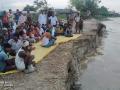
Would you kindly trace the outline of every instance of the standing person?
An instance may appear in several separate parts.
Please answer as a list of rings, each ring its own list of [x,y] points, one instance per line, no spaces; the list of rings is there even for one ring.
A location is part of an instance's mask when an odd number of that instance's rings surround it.
[[[25,71],[26,73],[30,73],[34,71],[35,71],[34,62],[33,63],[34,56],[32,55],[31,54],[32,49],[29,42],[25,40],[26,41],[23,41],[22,49],[21,47],[16,55],[15,62],[17,69],[21,71]]]
[[[4,29],[5,28],[9,28],[9,19],[8,15],[6,11],[4,11],[3,14],[2,21]]]
[[[79,26],[80,32],[83,32],[83,21],[82,17],[80,17]]]
[[[49,17],[50,24],[54,27],[57,27],[58,22],[57,15],[56,17],[54,12],[53,11],[52,16]]]
[[[41,11],[41,13],[38,18],[38,21],[40,25],[41,28],[42,26],[47,24],[47,16],[45,11]]]
[[[19,9],[17,9],[15,15],[15,20],[16,24],[18,24],[19,16],[20,18],[20,13]]]
[[[67,21],[69,25],[70,24],[71,24],[73,28],[74,15],[72,12],[68,15]]]
[[[32,23],[32,17],[29,10],[28,9],[27,13],[26,17],[27,15],[27,21],[26,21],[28,25],[31,25]]]
[[[18,26],[19,26],[24,23],[25,23],[27,19],[26,15],[21,12],[20,11],[20,16],[18,22]]]
[[[10,28],[13,28],[14,20],[14,16],[11,9],[9,9],[8,18],[9,16],[9,22]]]
[[[80,34],[80,25],[79,27],[80,21],[80,14],[78,12],[76,16],[75,15],[75,19],[76,27],[75,25],[76,33],[79,32]]]

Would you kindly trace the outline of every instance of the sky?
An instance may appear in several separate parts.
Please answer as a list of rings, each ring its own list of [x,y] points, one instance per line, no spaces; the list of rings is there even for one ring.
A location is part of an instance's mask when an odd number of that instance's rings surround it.
[[[32,5],[34,0],[0,0],[0,10],[6,10],[4,9],[8,10],[10,8],[14,10],[16,10],[17,8],[20,9],[24,9],[22,8],[28,4]],[[112,10],[113,12],[113,10],[117,12],[120,12],[120,0],[102,0],[101,6],[102,5],[103,5],[107,7],[108,8],[110,9],[108,10]],[[69,4],[69,0],[47,0],[49,5],[55,8],[66,8]]]

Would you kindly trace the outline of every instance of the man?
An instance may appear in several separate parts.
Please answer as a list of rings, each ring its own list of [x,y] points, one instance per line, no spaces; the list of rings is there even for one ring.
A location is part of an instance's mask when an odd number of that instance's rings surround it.
[[[79,32],[80,33],[79,23],[80,21],[80,14],[78,12],[77,15],[75,17],[76,27],[75,25],[76,33]]]
[[[17,9],[15,15],[15,20],[16,24],[18,24],[19,16],[20,18],[20,13],[19,9]]]
[[[20,16],[18,22],[18,26],[20,26],[20,25],[25,23],[27,19],[26,15],[21,12],[20,11]]]
[[[84,22],[82,18],[83,17],[80,17],[79,26],[80,32],[83,32],[83,26]]]
[[[26,17],[27,15],[27,20],[26,21],[28,25],[31,25],[32,23],[32,17],[30,11],[28,9],[27,13]]]
[[[12,47],[12,49],[16,51],[17,54],[18,50],[22,47],[22,42],[17,35],[14,35],[13,38],[8,41],[8,42]]]
[[[39,16],[38,21],[40,25],[41,28],[42,26],[47,24],[47,16],[45,11],[41,11],[41,14]]]
[[[22,49],[21,47],[16,55],[15,62],[15,63],[18,70],[23,71],[26,73],[30,73],[34,71],[35,71],[34,62],[33,63],[34,56],[32,55],[31,54],[32,49],[29,42],[27,40],[23,41]]]
[[[4,44],[3,48],[0,44],[0,71],[2,72],[6,72],[7,71],[16,69],[15,62],[14,58],[10,59],[9,58],[8,52],[11,56],[12,55],[13,55],[13,51],[11,49],[11,45],[7,44]],[[12,53],[11,55],[11,51]],[[14,53],[14,55],[15,55],[15,54]]]
[[[56,27],[58,22],[58,20],[54,13],[53,11],[52,16],[49,17],[50,23],[53,27]]]
[[[14,16],[11,9],[9,9],[9,13],[8,14],[9,20],[10,28],[13,28],[14,20]]]
[[[5,28],[9,28],[9,19],[8,15],[6,11],[3,12],[4,14],[2,18],[3,27]]]

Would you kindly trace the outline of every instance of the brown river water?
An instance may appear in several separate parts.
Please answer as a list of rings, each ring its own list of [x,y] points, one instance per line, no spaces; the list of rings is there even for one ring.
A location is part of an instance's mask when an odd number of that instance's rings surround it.
[[[107,33],[109,34],[105,35],[108,37],[103,37],[102,41],[102,45],[100,47],[100,53],[102,53],[101,55],[97,55],[95,56],[90,58],[90,60],[88,59],[89,62],[83,65],[82,73],[80,78],[81,88],[80,90],[120,90],[120,18],[109,18],[111,19],[107,21],[103,21],[107,28]]]

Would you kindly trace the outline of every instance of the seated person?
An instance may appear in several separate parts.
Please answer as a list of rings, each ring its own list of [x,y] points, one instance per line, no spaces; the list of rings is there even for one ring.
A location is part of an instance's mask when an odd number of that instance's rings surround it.
[[[41,46],[45,47],[49,47],[54,45],[56,38],[52,37],[52,36],[49,32],[45,32],[43,38],[42,37],[42,42]]]
[[[57,28],[56,35],[64,35],[64,30],[63,26],[60,26]]]
[[[4,43],[7,43],[8,42],[10,38],[9,33],[7,28],[6,31],[4,27],[4,31],[3,35],[4,39]]]
[[[0,72],[5,72],[10,70],[13,70],[16,69],[16,66],[15,66],[15,59],[14,58],[9,59],[9,56],[8,53],[12,56],[12,55],[14,56],[15,55],[15,53],[13,53],[14,51],[12,51],[12,49],[11,49],[11,45],[8,44],[4,44],[3,48],[0,46]],[[4,48],[4,49],[3,49]]]
[[[42,29],[41,31],[37,25],[34,25],[34,29],[35,33],[34,32],[35,39],[37,42],[40,41],[40,36],[41,38],[40,34],[40,30],[42,33],[44,33],[44,31],[42,32]]]
[[[26,73],[30,73],[34,71],[35,71],[35,69],[34,64],[35,64],[33,60],[34,58],[33,54],[32,56],[31,53],[31,52],[33,49],[30,44],[29,41],[25,40],[26,41],[23,41],[22,47],[21,47],[16,55],[15,62],[15,64],[18,70],[20,71],[24,71]]]
[[[32,34],[29,34],[29,39],[28,39],[30,43],[35,43],[36,42],[34,34],[30,33]]]
[[[39,31],[37,27],[34,27],[34,25],[31,25],[30,27],[29,34],[29,38],[30,36],[29,40],[31,43],[35,43],[35,42],[40,40],[40,38]]]
[[[43,24],[42,23],[42,27],[41,27],[44,31],[45,32],[46,32],[47,26]]]
[[[0,46],[3,46],[4,44],[4,39],[3,35],[0,35]]]
[[[12,47],[12,49],[16,51],[16,54],[21,47],[22,45],[22,42],[17,35],[14,35],[13,38],[8,41],[8,42]]]
[[[29,40],[29,35],[28,37],[26,33],[24,33],[19,36],[21,41],[25,40]]]
[[[73,37],[72,30],[72,26],[73,25],[69,24],[66,29],[65,34],[66,37]]]
[[[57,36],[56,35],[56,32],[55,27],[54,27],[50,24],[48,24],[48,28],[47,28],[46,32],[49,32],[52,36],[53,37]]]
[[[40,26],[39,33],[40,37],[44,36],[42,35],[46,32],[46,28],[45,30],[41,27]]]

